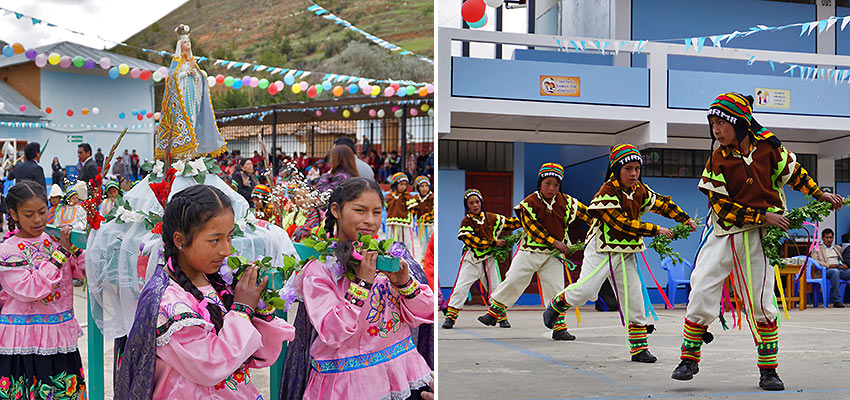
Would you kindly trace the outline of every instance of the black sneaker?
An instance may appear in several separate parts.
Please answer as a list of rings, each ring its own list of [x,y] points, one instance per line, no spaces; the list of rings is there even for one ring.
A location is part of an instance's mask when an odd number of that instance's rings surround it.
[[[657,358],[653,355],[647,350],[644,350],[640,352],[631,356],[631,361],[636,362],[649,363],[653,363],[657,361]]]
[[[833,308],[843,308],[846,306],[841,302],[837,302],[833,304]]]
[[[442,325],[443,330],[444,329],[452,329],[455,323],[455,321],[447,317]]]
[[[476,319],[480,322],[485,325],[490,326],[495,326],[497,322],[497,319],[492,316],[488,313],[480,316]]]
[[[785,389],[784,384],[779,377],[775,369],[760,369],[760,374],[759,385],[763,390],[777,391]]]
[[[560,341],[572,341],[576,339],[576,337],[568,332],[567,330],[561,330],[557,331],[553,331],[552,338],[553,340]]]
[[[500,328],[511,328],[511,326],[510,322],[506,319],[505,320],[499,321],[498,324]]]
[[[698,363],[691,360],[681,360],[679,364],[673,372],[672,374],[672,378],[678,380],[691,380],[695,374],[697,374],[699,371]]]
[[[556,310],[551,303],[546,309],[543,314],[543,322],[545,326],[549,329],[553,329],[561,313]]]

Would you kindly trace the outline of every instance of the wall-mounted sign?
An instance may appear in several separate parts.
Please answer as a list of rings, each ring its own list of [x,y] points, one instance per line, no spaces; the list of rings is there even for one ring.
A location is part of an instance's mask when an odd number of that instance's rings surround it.
[[[66,141],[69,143],[82,143],[83,141],[83,136],[81,135],[66,135]]]
[[[580,97],[580,77],[551,76],[547,75],[540,75],[540,95],[545,96],[557,96]]]
[[[754,88],[754,107],[790,109],[790,90],[779,89],[761,88]]]

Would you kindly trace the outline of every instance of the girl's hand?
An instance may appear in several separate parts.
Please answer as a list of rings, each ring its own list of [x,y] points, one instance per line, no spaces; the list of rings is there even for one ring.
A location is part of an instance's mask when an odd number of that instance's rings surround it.
[[[774,213],[768,212],[765,215],[765,224],[778,227],[784,231],[788,230],[790,225],[790,221],[782,215]]]
[[[409,266],[404,260],[400,260],[400,267],[399,271],[386,273],[392,283],[396,285],[403,285],[407,283],[410,279],[409,270]]]
[[[69,224],[61,226],[59,242],[62,247],[67,250],[71,252],[72,245],[70,241],[70,237],[72,228]]]
[[[818,201],[826,201],[832,203],[833,209],[837,210],[842,207],[843,198],[838,195],[830,193],[825,193],[819,197]]]
[[[506,242],[506,241],[502,239],[498,239],[496,242],[496,244],[498,247],[502,247],[505,246]]]
[[[691,231],[696,231],[697,229],[697,224],[691,219],[685,224],[687,225],[693,230]]]
[[[259,303],[260,296],[265,289],[268,281],[268,277],[264,277],[262,281],[257,285],[257,279],[259,268],[255,265],[250,265],[242,275],[234,289],[234,302],[242,303],[249,306],[254,307]]]
[[[667,229],[669,228],[660,227],[659,231],[659,235],[662,235],[668,238],[668,239],[672,239],[674,235],[672,231],[673,230]]]
[[[361,254],[363,258],[360,263],[356,270],[356,276],[360,279],[370,284],[373,282],[376,275],[376,262],[378,253],[374,251],[366,251],[365,253]]]

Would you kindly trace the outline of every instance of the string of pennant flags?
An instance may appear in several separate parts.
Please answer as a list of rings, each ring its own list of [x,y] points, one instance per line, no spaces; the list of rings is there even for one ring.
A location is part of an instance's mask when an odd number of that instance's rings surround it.
[[[317,16],[321,16],[325,19],[363,36],[375,44],[383,48],[392,52],[398,51],[398,55],[415,55],[419,60],[434,64],[433,60],[423,56],[414,53],[399,46],[389,42],[377,36],[371,34],[355,26],[349,22],[335,15],[326,9],[314,3],[306,9]]]
[[[252,72],[263,72],[273,75],[289,76],[302,79],[314,74],[323,76],[322,81],[332,80],[337,83],[343,82],[347,84],[364,81],[372,85],[401,85],[418,87],[425,87],[431,83],[399,79],[378,79],[352,75],[328,73],[262,65],[243,61],[211,58],[204,56],[194,56],[197,63],[210,61],[215,66],[222,66],[229,70],[235,68],[245,72],[250,68]],[[0,7],[4,16],[12,15],[19,20],[28,19],[35,25],[43,24],[49,27],[62,29],[72,33],[84,36],[92,36],[86,33],[64,27],[12,10]],[[73,64],[77,67],[76,59],[80,58],[80,68],[84,65],[89,68],[88,62],[80,57],[62,56],[53,52],[55,61],[49,60],[50,65],[59,65],[65,68]],[[173,57],[174,53],[167,51],[151,49],[132,45],[123,42],[108,40],[96,35],[97,39],[165,57]],[[28,50],[19,44],[15,44],[18,46],[8,45],[3,48],[3,54],[9,57],[21,53],[26,53],[29,59],[34,59],[38,56],[33,48]],[[161,67],[158,75],[153,72],[145,74],[143,70],[131,76],[135,78],[142,77],[142,79],[153,78],[155,82],[167,77],[167,68]],[[115,71],[109,75],[114,79],[119,76],[119,66],[115,66]],[[41,67],[48,63],[49,55],[44,55],[44,61],[36,64]],[[120,75],[124,75],[131,71],[127,68],[120,71]],[[92,66],[98,63],[93,60]],[[402,95],[395,90],[394,94]],[[62,59],[67,57],[67,61]],[[233,79],[243,79],[237,77]],[[234,88],[238,89],[241,85]]]

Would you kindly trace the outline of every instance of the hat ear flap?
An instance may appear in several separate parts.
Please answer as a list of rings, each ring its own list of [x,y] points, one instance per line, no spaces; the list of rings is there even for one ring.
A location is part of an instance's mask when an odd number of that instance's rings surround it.
[[[744,97],[747,101],[749,106],[752,107],[754,103],[754,97],[750,95],[745,96]]]

